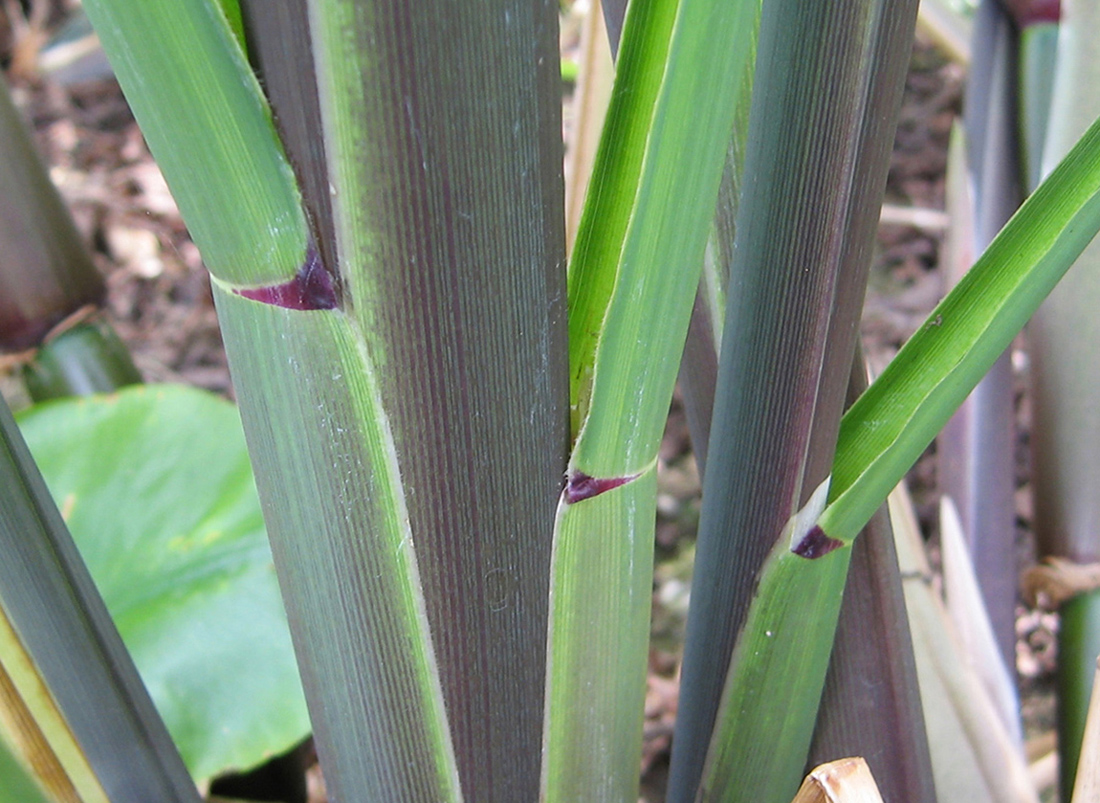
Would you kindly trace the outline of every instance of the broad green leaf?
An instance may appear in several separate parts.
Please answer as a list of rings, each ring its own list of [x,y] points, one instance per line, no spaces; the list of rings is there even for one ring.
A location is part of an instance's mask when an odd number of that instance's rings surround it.
[[[237,411],[231,404],[202,391],[176,386],[143,386],[106,396],[52,402],[32,408],[19,417],[21,428],[111,614],[191,773],[207,779],[225,770],[249,768],[291,747],[310,732],[304,702]]]

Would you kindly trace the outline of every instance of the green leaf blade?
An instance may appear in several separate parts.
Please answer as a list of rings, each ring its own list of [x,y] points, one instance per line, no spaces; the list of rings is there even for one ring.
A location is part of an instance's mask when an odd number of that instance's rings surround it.
[[[572,405],[577,438],[572,467],[595,477],[623,476],[644,469],[656,452],[683,348],[726,151],[738,104],[746,88],[741,76],[755,52],[755,2],[713,3],[697,0],[653,5],[652,16],[628,12],[608,122],[601,145],[625,138],[644,147],[641,153],[626,147],[623,165],[614,163],[605,144],[597,158],[569,278]],[[706,104],[708,114],[695,114],[698,104]],[[672,158],[688,152],[692,159]]]
[[[222,280],[239,286],[275,285],[292,279],[304,262],[308,232],[294,176],[275,131],[267,103],[217,0],[91,0],[85,7],[144,134],[208,267]]]
[[[1100,124],[1094,124],[1063,162],[1020,209],[956,288],[936,308],[925,323],[842,420],[828,506],[818,524],[831,536],[850,541],[1044,299],[1100,228]]]

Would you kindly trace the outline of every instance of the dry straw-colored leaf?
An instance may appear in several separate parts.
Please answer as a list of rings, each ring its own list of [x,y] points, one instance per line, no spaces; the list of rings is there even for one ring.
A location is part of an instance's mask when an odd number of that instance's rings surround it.
[[[818,766],[807,776],[792,803],[882,803],[882,798],[866,761],[859,757],[851,757],[837,760]]]

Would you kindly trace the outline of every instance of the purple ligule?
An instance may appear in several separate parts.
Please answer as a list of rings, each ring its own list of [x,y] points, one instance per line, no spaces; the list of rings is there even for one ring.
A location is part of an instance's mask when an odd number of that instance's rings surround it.
[[[569,476],[564,492],[564,499],[567,504],[572,504],[598,495],[623,485],[637,478],[637,474],[624,477],[608,478],[594,478],[582,472],[574,471]]]
[[[792,547],[791,551],[797,555],[809,559],[815,559],[823,556],[844,545],[844,541],[827,536],[819,526],[815,525],[801,540],[798,544]]]
[[[337,306],[337,295],[332,277],[325,268],[316,249],[311,245],[307,251],[304,264],[292,280],[283,284],[257,288],[240,289],[236,290],[237,294],[247,298],[280,307],[297,310],[323,310],[332,309]]]

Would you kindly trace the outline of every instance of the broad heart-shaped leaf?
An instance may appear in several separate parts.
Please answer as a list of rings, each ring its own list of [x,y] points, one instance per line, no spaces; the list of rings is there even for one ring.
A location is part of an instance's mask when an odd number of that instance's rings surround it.
[[[152,697],[194,778],[202,780],[232,768],[248,768],[291,747],[309,733],[309,723],[237,410],[233,405],[206,392],[180,386],[136,386],[112,395],[54,401],[34,407],[17,417],[25,438]]]

